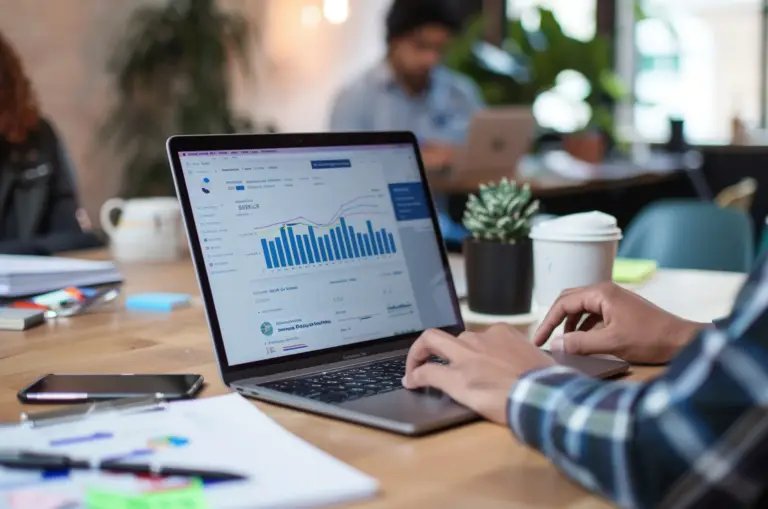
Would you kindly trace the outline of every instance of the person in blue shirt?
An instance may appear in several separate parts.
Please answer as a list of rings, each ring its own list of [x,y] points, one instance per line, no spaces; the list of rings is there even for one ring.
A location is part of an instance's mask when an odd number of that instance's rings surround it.
[[[386,57],[353,82],[341,90],[333,105],[330,124],[332,131],[380,131],[403,130],[414,132],[419,141],[423,159],[428,171],[440,170],[453,164],[457,147],[465,143],[470,120],[484,105],[479,89],[472,80],[443,66],[441,62],[456,33],[462,29],[462,19],[452,2],[441,0],[394,0],[386,20],[387,48]],[[449,219],[445,197],[436,197],[442,232],[448,241],[461,243],[467,232]]]

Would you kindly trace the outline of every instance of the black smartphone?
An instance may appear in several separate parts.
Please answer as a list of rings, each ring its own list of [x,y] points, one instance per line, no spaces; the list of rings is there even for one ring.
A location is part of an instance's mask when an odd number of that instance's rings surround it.
[[[203,376],[188,374],[158,374],[152,375],[134,374],[49,374],[40,378],[18,393],[18,399],[24,403],[77,403],[124,398],[148,397],[157,395],[168,400],[186,399],[195,396],[203,386]]]

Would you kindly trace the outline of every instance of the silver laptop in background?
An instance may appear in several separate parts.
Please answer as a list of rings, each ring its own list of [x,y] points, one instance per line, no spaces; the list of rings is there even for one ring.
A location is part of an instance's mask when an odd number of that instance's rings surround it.
[[[531,151],[535,139],[537,124],[531,107],[496,107],[480,111],[471,119],[466,145],[459,150],[455,164],[452,169],[453,173],[472,173],[482,180],[497,180],[503,177],[514,178],[521,160]]]
[[[404,434],[418,435],[477,419],[474,413],[435,391],[406,391],[401,385],[407,351],[423,331],[434,327],[456,335],[464,330],[449,265],[415,138],[411,133],[185,136],[170,138],[167,146],[221,375],[227,386],[247,396]],[[613,376],[628,371],[626,363],[578,357],[578,367],[593,376]]]

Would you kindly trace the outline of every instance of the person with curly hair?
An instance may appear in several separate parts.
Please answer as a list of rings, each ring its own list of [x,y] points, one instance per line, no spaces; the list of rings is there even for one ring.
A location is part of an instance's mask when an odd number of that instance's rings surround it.
[[[75,171],[61,141],[50,122],[42,116],[37,98],[20,58],[8,40],[0,33],[0,253],[29,254],[51,254],[55,252],[94,247],[101,244],[91,232],[86,213],[79,207],[76,190]]]

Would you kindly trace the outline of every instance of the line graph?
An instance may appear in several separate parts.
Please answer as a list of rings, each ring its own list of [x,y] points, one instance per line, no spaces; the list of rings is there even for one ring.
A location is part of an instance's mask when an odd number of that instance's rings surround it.
[[[342,216],[351,216],[369,214],[375,214],[375,211],[380,208],[380,205],[375,203],[355,203],[364,200],[377,200],[382,199],[380,195],[367,194],[369,195],[360,196],[342,204],[329,220],[325,221],[317,221],[301,216],[291,219],[261,226],[255,226],[253,230],[261,232],[274,228],[281,228],[287,225],[293,226],[297,225],[310,226],[317,228],[330,227],[340,220]]]

